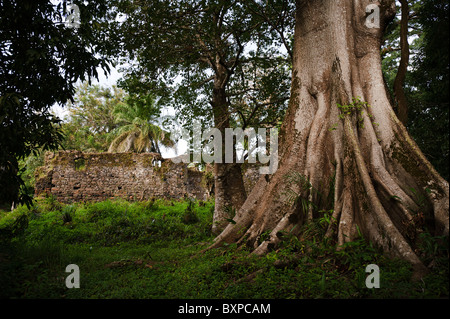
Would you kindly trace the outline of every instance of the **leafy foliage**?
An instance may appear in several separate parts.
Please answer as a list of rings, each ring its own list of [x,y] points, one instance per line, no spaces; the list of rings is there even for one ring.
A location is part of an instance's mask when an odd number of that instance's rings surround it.
[[[64,103],[73,96],[74,90],[73,86],[76,81],[97,76],[96,68],[100,66],[108,70],[107,59],[99,59],[98,53],[107,48],[106,42],[102,42],[100,24],[105,22],[107,7],[105,1],[79,3],[82,23],[79,29],[66,28],[63,23],[67,2],[56,4],[42,0],[5,1],[1,0],[0,5],[0,139],[0,185],[9,185],[8,190],[1,193],[0,201],[10,203],[20,201],[30,204],[32,199],[24,192],[19,195],[19,189],[24,187],[17,160],[44,149],[56,149],[63,138],[58,128],[60,121],[49,113],[50,107],[56,103]]]
[[[135,94],[129,94],[115,86],[107,88],[96,85],[92,86],[85,82],[77,88],[76,96],[73,103],[69,101],[68,106],[70,114],[62,125],[66,137],[63,143],[64,149],[74,149],[87,152],[155,152],[160,153],[159,143],[165,146],[173,146],[169,133],[160,128],[158,124],[160,109],[155,103],[155,98],[151,95],[142,96]]]
[[[62,139],[62,134],[54,128],[60,123],[58,119],[45,112],[41,113],[30,112],[30,108],[27,104],[26,99],[15,93],[7,93],[0,97],[0,118],[2,121],[0,128],[0,146],[2,150],[0,157],[0,183],[3,187],[0,197],[0,202],[23,202],[31,205],[31,198],[27,192],[27,186],[23,180],[22,175],[24,170],[19,168],[19,164],[18,159],[23,159],[32,152],[36,154],[40,150],[47,150],[56,149]]]
[[[411,43],[410,48],[410,62],[404,85],[409,110],[407,127],[409,132],[417,142],[420,148],[442,176],[448,180],[449,176],[448,168],[449,146],[448,140],[449,122],[449,98],[448,94],[449,78],[449,56],[448,52],[449,42],[449,5],[447,1],[440,1],[426,0],[424,1],[409,1],[410,12],[408,36]],[[390,25],[385,36],[386,40],[381,52],[383,60],[383,71],[387,86],[391,93],[399,62],[399,18],[397,17]]]
[[[126,103],[116,105],[113,112],[116,123],[121,123],[121,125],[115,129],[114,133],[117,137],[112,141],[108,150],[110,152],[152,152],[161,153],[159,143],[165,146],[173,146],[174,144],[170,137],[170,133],[164,130],[159,126],[154,124],[160,114],[160,110],[155,104],[153,96],[149,95],[142,97],[133,95],[128,98]]]
[[[411,122],[408,129],[419,145],[421,149],[444,178],[449,179],[448,163],[449,159],[449,141],[448,137],[449,127],[449,16],[450,5],[447,1],[435,1],[425,0],[422,5],[419,12],[419,21],[423,27],[422,45],[413,62],[414,69],[411,73],[411,90],[409,94],[409,99],[411,106]]]
[[[107,151],[113,136],[113,132],[123,123],[117,121],[113,113],[118,106],[124,104],[128,95],[122,90],[114,86],[111,88],[107,88],[96,85],[91,85],[87,82],[83,82],[77,89],[73,102],[69,101],[66,106],[69,112],[62,126],[65,138],[62,144],[65,149],[74,149],[87,152],[102,152]]]

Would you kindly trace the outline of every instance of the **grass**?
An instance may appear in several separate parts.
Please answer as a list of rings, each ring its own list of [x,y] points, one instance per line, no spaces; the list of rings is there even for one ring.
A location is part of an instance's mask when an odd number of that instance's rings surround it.
[[[253,256],[247,249],[234,244],[200,253],[213,242],[214,236],[210,233],[214,202],[152,200],[145,202],[108,201],[96,203],[63,205],[51,198],[39,199],[33,208],[20,207],[12,212],[0,211],[0,298],[45,298],[68,299],[91,298],[214,299],[268,298],[274,299],[324,298],[448,298],[448,248],[436,244],[436,239],[429,237],[424,241],[427,261],[433,261],[435,266],[429,275],[419,282],[411,282],[412,269],[406,262],[387,258],[363,239],[350,243],[338,252],[331,243],[319,239],[320,223],[311,224],[305,233],[311,235],[301,239],[285,234],[282,247],[262,257]],[[365,266],[372,263],[380,267],[381,289],[368,289],[365,285]],[[68,289],[64,283],[69,274],[64,271],[68,264],[77,264],[80,270],[80,289]]]

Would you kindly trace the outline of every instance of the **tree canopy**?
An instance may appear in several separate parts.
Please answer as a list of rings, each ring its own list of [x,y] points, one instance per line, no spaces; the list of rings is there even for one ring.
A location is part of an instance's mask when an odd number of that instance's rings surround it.
[[[142,90],[162,96],[161,103],[169,102],[179,110],[179,117],[184,119],[187,125],[193,118],[204,117],[204,121],[211,121],[214,112],[212,107],[214,90],[214,76],[223,77],[220,85],[226,89],[226,96],[231,112],[242,125],[263,121],[272,126],[276,124],[287,105],[290,81],[289,56],[293,26],[293,4],[289,1],[269,1],[265,7],[257,1],[174,1],[146,1],[142,2],[120,1],[117,8],[127,16],[117,32],[123,51],[123,55],[126,61],[125,80],[121,85],[131,92]],[[281,42],[285,45],[285,53],[280,50]],[[272,19],[277,12],[277,20]]]

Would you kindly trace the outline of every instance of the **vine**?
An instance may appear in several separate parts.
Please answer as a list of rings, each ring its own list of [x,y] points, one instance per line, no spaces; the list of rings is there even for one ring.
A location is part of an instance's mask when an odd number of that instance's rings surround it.
[[[352,103],[351,103],[347,105],[342,105],[338,103],[337,102],[337,106],[340,111],[339,118],[344,120],[346,116],[352,116],[350,115],[355,114],[359,117],[357,117],[358,125],[360,128],[364,128],[364,117],[363,119],[364,111],[362,110],[369,108],[370,106],[368,103],[360,100],[360,97],[353,97],[352,99]],[[370,118],[372,116],[369,112],[368,114]]]

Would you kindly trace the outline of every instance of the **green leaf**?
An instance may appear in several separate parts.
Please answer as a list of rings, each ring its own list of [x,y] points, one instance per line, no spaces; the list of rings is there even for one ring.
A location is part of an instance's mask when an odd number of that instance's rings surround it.
[[[393,196],[390,196],[390,198],[400,202],[403,200],[401,198],[395,195],[391,195]]]

